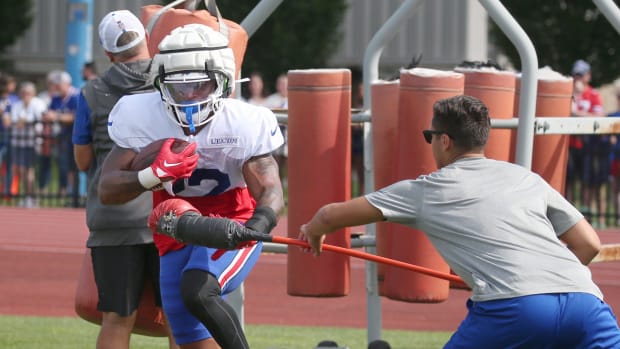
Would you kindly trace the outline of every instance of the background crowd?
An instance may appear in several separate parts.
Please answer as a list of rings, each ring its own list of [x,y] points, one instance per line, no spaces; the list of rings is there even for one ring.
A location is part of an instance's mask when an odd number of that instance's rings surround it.
[[[48,73],[45,82],[45,88],[41,91],[37,90],[36,84],[32,81],[25,80],[17,82],[15,78],[8,73],[0,72],[0,109],[2,113],[0,127],[0,191],[3,201],[30,208],[39,206],[44,201],[48,205],[77,206],[85,191],[84,177],[78,174],[73,157],[73,148],[71,137],[79,92],[78,88],[74,87],[71,76],[65,71],[53,70]],[[84,81],[96,77],[95,67],[91,62],[84,65]]]

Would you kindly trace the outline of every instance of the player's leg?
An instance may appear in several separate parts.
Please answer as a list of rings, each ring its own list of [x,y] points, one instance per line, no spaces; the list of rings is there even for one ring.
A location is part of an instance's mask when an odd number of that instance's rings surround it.
[[[162,305],[176,342],[182,349],[215,349],[219,348],[211,334],[201,322],[186,308],[181,295],[181,281],[184,268],[190,259],[195,247],[188,245],[179,250],[169,252],[160,257],[160,284]],[[205,264],[208,263],[208,256],[206,252],[202,258]]]
[[[241,325],[233,309],[222,297],[221,289],[217,280],[213,275],[205,271],[197,269],[193,269],[184,271],[182,281],[181,292],[185,306],[189,309],[191,313],[203,323],[209,330],[212,334],[214,339],[224,348],[240,348],[244,349],[249,347]]]
[[[130,337],[136,318],[136,312],[144,283],[143,260],[135,246],[111,246],[109,247],[95,247],[91,249],[94,275],[98,290],[99,300],[97,309],[103,313],[101,328],[97,340],[97,349],[104,349],[108,348],[117,349],[129,348]]]
[[[238,288],[255,264],[262,249],[262,242],[253,246],[238,250],[227,251],[214,260],[213,255],[216,250],[202,247],[194,247],[194,252],[185,269],[182,281],[181,293],[186,306],[209,330],[218,343],[225,348],[249,348],[246,338],[241,325],[233,308],[223,299],[222,295],[229,293]],[[204,263],[204,253],[207,253],[207,263]]]

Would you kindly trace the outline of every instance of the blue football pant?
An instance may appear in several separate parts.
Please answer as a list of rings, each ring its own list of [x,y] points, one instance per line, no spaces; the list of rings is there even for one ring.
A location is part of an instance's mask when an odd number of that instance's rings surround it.
[[[201,246],[187,245],[179,250],[169,252],[160,257],[160,284],[162,295],[162,303],[164,311],[168,319],[177,344],[185,344],[211,338],[211,334],[199,319],[192,315],[184,303],[182,292],[182,283],[183,273],[190,270],[202,270],[214,276],[218,280],[221,291],[222,297],[239,287],[246,278],[257,261],[262,249],[262,243],[260,242],[249,248],[228,251],[215,261],[210,258],[218,250]]]
[[[469,311],[467,316],[445,346],[449,349],[480,348],[490,349],[529,348],[543,349],[596,348],[620,348],[620,332],[616,318],[608,305],[593,295],[584,293],[559,293],[534,295],[493,301],[475,302],[468,300],[467,305]]]

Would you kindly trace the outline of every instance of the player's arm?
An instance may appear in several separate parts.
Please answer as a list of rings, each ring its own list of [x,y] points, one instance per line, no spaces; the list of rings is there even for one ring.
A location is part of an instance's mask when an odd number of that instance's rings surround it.
[[[130,201],[149,189],[141,185],[138,178],[138,171],[131,170],[131,164],[137,153],[131,149],[114,146],[106,158],[102,166],[102,170],[98,188],[99,196],[102,203],[107,205],[114,204],[121,204]]]
[[[277,163],[271,154],[267,154],[259,156],[252,157],[243,165],[242,172],[250,193],[257,203],[253,216],[245,223],[246,227],[262,233],[268,234],[277,225],[277,216],[282,212],[284,205],[283,192]]]
[[[137,155],[133,150],[115,146],[106,158],[102,167],[102,172],[98,188],[101,202],[105,204],[120,204],[131,200],[147,190],[155,190],[160,189],[163,182],[174,181],[178,179],[190,177],[198,162],[198,155],[196,151],[196,143],[189,143],[178,153],[172,149],[175,139],[169,137],[161,145],[150,165],[143,168],[134,168],[133,161]]]
[[[186,201],[178,198],[172,198],[162,202],[154,208],[148,219],[148,224],[152,231],[169,236],[181,242],[221,249],[232,249],[245,247],[248,241],[272,241],[270,235],[250,229],[232,219],[202,216],[196,208]]]
[[[584,265],[588,265],[599,252],[601,248],[601,242],[596,232],[584,217],[568,230],[559,237],[566,244],[568,249],[571,250]]]

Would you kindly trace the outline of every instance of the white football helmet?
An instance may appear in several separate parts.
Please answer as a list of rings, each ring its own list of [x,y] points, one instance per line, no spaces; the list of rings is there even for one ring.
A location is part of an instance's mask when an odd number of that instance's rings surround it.
[[[154,56],[150,74],[154,84],[161,94],[169,115],[179,126],[189,128],[191,133],[195,133],[195,127],[203,125],[211,121],[221,107],[223,98],[230,96],[234,89],[235,61],[232,49],[228,47],[228,39],[220,33],[205,25],[199,24],[189,24],[175,29],[162,40],[158,47],[160,52]]]

